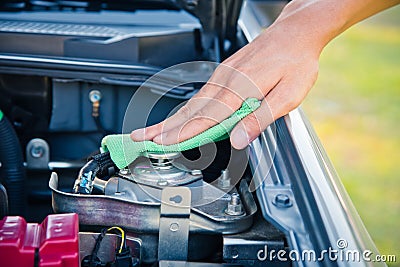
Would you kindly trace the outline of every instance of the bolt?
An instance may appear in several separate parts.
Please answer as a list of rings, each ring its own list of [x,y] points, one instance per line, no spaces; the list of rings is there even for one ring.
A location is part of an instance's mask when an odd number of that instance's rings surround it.
[[[239,257],[239,253],[237,249],[232,249],[231,254],[232,259],[237,259]]]
[[[31,149],[31,156],[34,158],[41,158],[45,153],[45,148],[39,145],[34,145]]]
[[[218,186],[222,189],[226,189],[230,188],[230,182],[229,171],[226,169],[221,171],[221,175],[219,179],[218,180]]]
[[[97,90],[93,90],[89,92],[89,100],[93,103],[98,102],[102,99],[102,95],[100,91]]]
[[[243,215],[244,213],[243,207],[241,202],[239,194],[235,193],[232,193],[230,202],[229,202],[226,211],[225,209],[225,213],[232,216],[236,216]]]
[[[223,181],[224,180],[229,180],[229,172],[226,168],[226,170],[222,170],[221,173]]]
[[[277,194],[274,199],[273,204],[278,207],[282,208],[286,208],[292,206],[292,204],[289,196],[285,194]]]
[[[171,223],[170,226],[170,231],[174,232],[178,231],[180,227],[178,223]]]
[[[230,204],[234,205],[238,205],[241,204],[241,201],[238,193],[232,193],[231,198]]]

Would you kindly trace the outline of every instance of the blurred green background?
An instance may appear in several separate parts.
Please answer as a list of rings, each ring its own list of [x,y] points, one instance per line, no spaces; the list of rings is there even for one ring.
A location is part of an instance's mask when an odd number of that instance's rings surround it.
[[[329,44],[321,56],[319,77],[316,84],[302,106],[312,123],[373,240],[382,254],[396,254],[397,263],[388,263],[389,266],[400,266],[400,74],[400,6],[396,6],[351,28]]]

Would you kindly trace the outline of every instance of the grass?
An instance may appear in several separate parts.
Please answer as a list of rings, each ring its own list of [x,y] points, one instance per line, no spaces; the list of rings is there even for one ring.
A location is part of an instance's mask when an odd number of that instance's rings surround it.
[[[324,51],[321,57],[319,79],[303,104],[305,110],[343,182],[373,240],[382,254],[396,254],[397,263],[392,263],[388,266],[400,266],[400,187],[400,23],[400,6],[397,6],[353,27],[334,40]]]

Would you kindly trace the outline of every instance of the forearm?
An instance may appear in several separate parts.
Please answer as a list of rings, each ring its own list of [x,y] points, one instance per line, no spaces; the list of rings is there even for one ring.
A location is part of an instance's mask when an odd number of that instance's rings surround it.
[[[207,84],[182,108],[176,113],[165,121],[150,127],[132,132],[132,138],[137,141],[149,140],[168,145],[186,140],[200,133],[226,118],[241,106],[244,99],[254,97],[261,100],[261,107],[245,118],[241,122],[231,133],[231,143],[237,149],[243,149],[275,120],[297,107],[305,97],[317,79],[319,58],[322,50],[331,40],[354,24],[368,17],[400,2],[400,0],[293,0],[284,9],[276,21],[254,40],[227,59],[216,70]]]
[[[305,45],[311,46],[315,49],[322,50],[331,40],[351,26],[362,20],[390,7],[400,3],[400,0],[294,0],[287,5],[271,28],[287,28],[289,24],[291,28],[290,32],[295,33],[299,37],[303,39]]]

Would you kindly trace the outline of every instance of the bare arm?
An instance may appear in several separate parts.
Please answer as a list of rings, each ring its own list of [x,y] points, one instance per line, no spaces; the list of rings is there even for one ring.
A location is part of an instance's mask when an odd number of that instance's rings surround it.
[[[261,107],[235,127],[231,134],[231,144],[238,149],[243,149],[275,120],[291,111],[300,104],[316,81],[318,72],[318,61],[323,48],[338,35],[354,24],[370,16],[399,3],[400,0],[294,0],[287,5],[274,23],[252,42],[241,49],[221,64],[214,73],[207,84],[182,108],[173,116],[158,124],[132,132],[131,136],[134,141],[151,140],[163,144],[171,144],[183,141],[213,126],[227,117],[240,107],[244,99],[252,96],[262,100]]]

